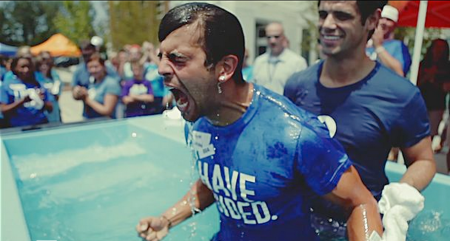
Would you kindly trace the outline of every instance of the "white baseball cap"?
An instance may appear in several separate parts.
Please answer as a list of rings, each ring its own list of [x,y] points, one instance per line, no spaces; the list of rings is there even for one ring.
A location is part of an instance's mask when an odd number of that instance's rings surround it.
[[[100,47],[103,43],[103,39],[101,37],[97,36],[93,36],[90,41],[92,45],[93,44],[95,46]]]
[[[399,11],[394,7],[389,5],[385,5],[382,11],[381,16],[383,18],[387,18],[395,22],[399,21],[398,20],[399,15]]]

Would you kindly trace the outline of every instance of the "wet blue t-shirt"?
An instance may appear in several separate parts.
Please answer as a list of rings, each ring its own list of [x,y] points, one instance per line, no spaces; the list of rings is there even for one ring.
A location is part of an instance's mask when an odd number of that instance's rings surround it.
[[[351,164],[341,145],[330,137],[327,128],[313,115],[297,107],[286,98],[255,84],[253,98],[247,110],[239,120],[225,127],[214,126],[205,118],[201,118],[193,124],[189,139],[194,149],[200,178],[213,192],[220,215],[221,229],[214,240],[243,240],[247,241],[272,240],[316,240],[316,235],[310,225],[309,198],[313,192],[322,195],[329,193],[335,188],[341,176]]]
[[[44,97],[43,102],[50,101],[54,100],[50,93],[45,89],[41,83],[37,82],[37,84],[30,83],[20,80],[17,76],[13,75],[4,81],[0,89],[0,103],[6,104],[10,104],[15,102],[21,99],[30,94],[30,92],[34,92],[38,90],[44,93]],[[48,122],[43,106],[40,105],[33,100],[26,103],[13,110],[8,114],[7,118],[10,126],[14,127],[39,124],[43,124]]]
[[[422,97],[418,88],[409,81],[377,62],[375,68],[363,79],[356,83],[347,86],[336,88],[327,88],[320,83],[319,78],[323,64],[323,60],[305,70],[291,76],[285,87],[284,94],[297,105],[317,115],[326,122],[331,133],[335,133],[335,138],[340,141],[359,173],[363,182],[372,193],[377,200],[380,198],[382,189],[389,182],[385,173],[385,164],[391,147],[411,147],[430,134],[427,111]]]

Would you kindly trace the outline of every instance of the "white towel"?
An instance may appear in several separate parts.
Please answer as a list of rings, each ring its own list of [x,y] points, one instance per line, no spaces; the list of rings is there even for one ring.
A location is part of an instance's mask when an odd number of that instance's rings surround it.
[[[382,192],[382,196],[378,204],[379,211],[384,215],[382,222],[385,229],[383,235],[382,241],[402,241],[406,240],[406,235],[408,228],[408,222],[416,216],[424,207],[424,198],[417,189],[405,183],[392,183],[385,186]]]

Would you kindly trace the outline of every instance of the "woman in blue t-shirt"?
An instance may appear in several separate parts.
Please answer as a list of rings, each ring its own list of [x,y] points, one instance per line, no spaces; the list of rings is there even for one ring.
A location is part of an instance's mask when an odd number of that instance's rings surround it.
[[[0,102],[1,110],[10,127],[24,126],[29,125],[43,124],[48,122],[45,111],[51,112],[53,108],[51,101],[52,97],[42,85],[36,79],[34,74],[35,70],[32,59],[29,57],[23,56],[14,58],[11,64],[11,69],[14,75],[15,76],[5,80],[0,89]]]
[[[86,63],[90,76],[88,86],[75,86],[73,90],[73,97],[77,100],[82,100],[84,103],[84,111],[83,116],[88,119],[100,117],[108,117],[115,118],[115,110],[121,91],[120,85],[118,81],[107,74],[104,59],[101,58],[99,54],[93,54]]]

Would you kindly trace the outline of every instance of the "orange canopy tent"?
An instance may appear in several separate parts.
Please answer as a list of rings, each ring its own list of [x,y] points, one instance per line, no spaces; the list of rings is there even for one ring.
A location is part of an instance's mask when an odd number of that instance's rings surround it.
[[[49,51],[52,57],[61,56],[74,57],[78,57],[82,54],[81,53],[79,49],[75,44],[62,34],[58,33],[53,35],[49,39],[42,43],[38,45],[31,47],[31,52],[34,56],[38,54],[42,51]]]

